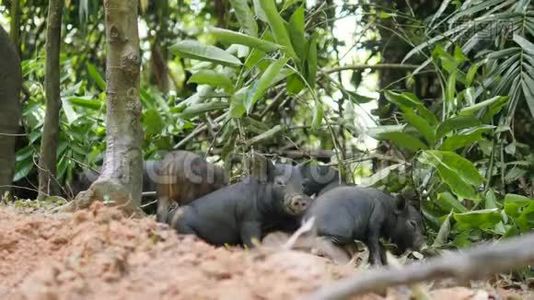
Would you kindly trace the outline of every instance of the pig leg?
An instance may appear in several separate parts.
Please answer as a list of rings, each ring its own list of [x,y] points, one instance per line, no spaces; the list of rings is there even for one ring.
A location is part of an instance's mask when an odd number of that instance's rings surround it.
[[[169,197],[160,197],[157,202],[157,206],[156,221],[163,223],[167,223],[167,217],[169,210],[170,206],[170,202],[168,198]]]
[[[240,232],[243,245],[249,248],[253,248],[255,245],[254,243],[259,243],[260,241],[262,232],[260,223],[256,222],[244,222],[241,227],[241,232]],[[253,240],[257,241],[253,242]]]
[[[379,230],[378,226],[372,226],[369,231],[369,237],[367,238],[366,245],[369,251],[369,262],[373,265],[379,266],[383,264],[383,261],[382,256],[385,261],[385,254],[386,253],[382,254],[384,251],[380,243],[379,238],[379,234],[380,230]]]
[[[379,244],[380,254],[381,261],[383,265],[387,265],[387,259],[386,252],[383,245],[381,244]]]

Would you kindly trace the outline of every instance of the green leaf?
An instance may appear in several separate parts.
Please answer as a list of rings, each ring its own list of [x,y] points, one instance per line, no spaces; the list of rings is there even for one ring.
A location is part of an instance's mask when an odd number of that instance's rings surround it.
[[[314,110],[312,122],[312,129],[315,130],[319,129],[322,123],[322,122],[324,115],[324,109],[322,104],[319,100],[315,100]]]
[[[277,125],[272,128],[261,134],[250,139],[245,142],[245,144],[250,146],[251,145],[256,143],[273,137],[274,136],[283,129],[282,125]]]
[[[33,155],[34,149],[35,148],[30,145],[28,145],[24,147],[16,152],[16,161],[19,162],[27,159]]]
[[[486,192],[485,199],[485,206],[483,206],[487,209],[490,209],[497,208],[497,199],[495,194],[493,190],[491,189],[490,189]]]
[[[288,61],[287,57],[276,61],[270,64],[269,66],[254,85],[252,96],[247,98],[245,104],[246,110],[249,114],[252,108],[256,101],[263,97],[266,92],[271,85],[275,82],[275,78],[281,71],[283,67]]]
[[[305,87],[305,83],[302,81],[301,77],[297,74],[292,74],[292,75],[288,77],[287,84],[286,83],[287,92],[292,95],[296,95],[297,94]]]
[[[534,44],[526,39],[520,35],[516,33],[514,33],[513,37],[513,41],[517,43],[522,49],[530,55],[534,55]]]
[[[439,248],[443,246],[447,242],[451,227],[450,223],[450,219],[452,215],[452,211],[451,213],[449,213],[440,227],[437,235],[431,247],[432,248]]]
[[[490,99],[483,101],[471,106],[463,108],[459,113],[459,115],[464,116],[474,116],[478,113],[484,109],[485,110],[481,118],[480,118],[482,122],[486,122],[490,120],[497,113],[503,108],[507,101],[508,101],[509,97],[505,96],[497,96]]]
[[[417,98],[417,96],[411,93],[403,93],[401,94],[390,91],[386,91],[385,94],[386,99],[391,102],[398,106],[402,111],[416,110],[429,124],[433,126],[437,124],[438,120],[436,116],[429,110],[425,106],[421,100]]]
[[[412,110],[406,110],[403,114],[404,119],[412,126],[418,130],[421,135],[425,138],[429,145],[433,145],[435,141],[434,131],[432,127],[426,120],[418,115]]]
[[[464,213],[462,212],[467,212],[468,210],[459,200],[450,193],[448,192],[442,192],[444,193],[439,193],[437,197],[437,204],[443,209],[447,211],[451,211],[452,210],[455,212]]]
[[[230,100],[230,117],[232,118],[236,118],[238,119],[242,117],[246,111],[245,104],[245,100],[247,96],[248,92],[248,87],[243,87],[235,93],[232,96]]]
[[[165,124],[159,113],[156,109],[150,109],[143,112],[143,119],[142,121],[145,133],[149,135],[154,135],[162,132],[166,125]]]
[[[414,136],[404,132],[384,132],[372,137],[382,140],[388,140],[392,142],[396,145],[412,152],[416,152],[423,149],[428,149],[428,146],[421,141],[421,140]]]
[[[375,100],[375,98],[371,97],[364,96],[360,94],[349,90],[341,89],[340,90],[344,97],[349,99],[352,102],[356,104],[362,104],[367,103],[371,101]]]
[[[267,57],[266,53],[262,51],[257,49],[253,49],[250,53],[248,57],[246,59],[244,64],[247,69],[251,69],[255,67],[256,67],[263,71],[268,67],[269,63],[268,57]]]
[[[290,38],[288,33],[286,29],[285,22],[279,14],[276,7],[274,0],[259,0],[259,2],[267,19],[267,21],[277,43],[283,45],[287,54],[294,59],[299,60],[292,46]]]
[[[68,124],[71,124],[81,116],[73,109],[71,104],[66,98],[62,97],[61,99],[62,103],[62,107],[64,112],[67,119]]]
[[[515,218],[520,216],[523,208],[530,205],[534,203],[534,200],[522,195],[512,194],[506,194],[504,198],[504,210],[507,215]]]
[[[446,89],[445,100],[449,103],[453,103],[454,99],[455,99],[456,87],[456,82],[457,72],[455,71],[450,74],[448,79]]]
[[[217,40],[232,44],[238,44],[261,50],[265,52],[269,52],[277,50],[283,47],[281,45],[277,44],[254,37],[253,36],[225,29],[213,27],[208,30]]]
[[[179,54],[184,57],[205,61],[207,61],[233,67],[238,67],[242,65],[241,61],[239,59],[225,51],[217,47],[213,46],[205,45],[193,40],[185,40],[174,44],[170,49],[171,51]]]
[[[452,151],[456,150],[465,146],[471,145],[476,142],[482,140],[483,138],[482,134],[492,129],[491,128],[485,127],[480,127],[469,131],[465,133],[458,133],[454,135],[447,137],[446,139],[439,148],[441,150],[448,151]]]
[[[99,110],[102,108],[102,104],[99,100],[94,100],[90,97],[83,97],[71,96],[66,98],[71,104],[77,106],[95,110]]]
[[[522,90],[524,94],[524,97],[530,110],[532,116],[534,117],[534,79],[532,79],[529,75],[528,77],[528,73],[525,73],[522,77],[521,84]]]
[[[476,192],[475,188],[480,186],[483,182],[483,178],[473,164],[468,160],[453,152],[433,150],[422,151],[418,158],[421,163],[433,166],[437,169],[441,179],[445,182],[456,195],[463,198],[474,200],[480,199]]]
[[[308,50],[307,61],[307,74],[306,79],[309,85],[312,89],[315,87],[316,76],[317,70],[317,38],[315,34],[314,34],[311,39]]]
[[[262,7],[261,8],[260,0],[253,0],[253,5],[255,14],[261,21],[266,22],[268,21],[267,17]]]
[[[246,33],[254,37],[258,36],[258,27],[253,14],[249,6],[248,5],[247,0],[230,0],[230,4],[234,9],[239,23]]]
[[[96,66],[91,63],[87,62],[86,65],[89,76],[93,79],[95,83],[99,88],[101,91],[105,91],[106,89],[106,83],[103,78],[98,71],[96,67]]]
[[[442,123],[437,126],[436,131],[436,139],[439,139],[443,137],[447,134],[455,130],[463,129],[472,127],[480,125],[480,121],[472,116],[464,116],[460,115],[460,116],[453,117],[446,120]]]
[[[472,228],[476,229],[489,230],[491,229],[502,220],[501,214],[499,210],[495,208],[496,209],[490,209],[478,210],[462,213],[454,213],[453,216],[458,225],[459,228]]]
[[[31,159],[27,159],[19,162],[16,162],[16,169],[15,167],[16,172],[13,179],[13,183],[27,176],[32,170],[34,166],[33,160]]]
[[[228,107],[228,105],[226,102],[216,101],[211,101],[213,102],[202,103],[191,105],[182,111],[181,116],[185,118],[188,118],[200,115],[208,112],[222,110]]]
[[[303,61],[305,60],[308,53],[306,53],[306,41],[304,33],[305,33],[304,28],[305,24],[304,13],[304,7],[300,6],[302,7],[297,8],[291,17],[290,22],[288,28],[287,28],[291,39],[292,45],[300,59]]]
[[[212,70],[200,70],[191,76],[187,83],[205,84],[216,87],[221,87],[228,93],[232,93],[233,89],[234,89],[232,81],[228,77],[228,76],[217,72]]]
[[[473,84],[474,79],[480,66],[478,63],[474,63],[476,64],[471,65],[467,73],[466,78],[466,86],[469,87]]]
[[[509,217],[513,218],[513,222],[518,226],[521,232],[526,232],[534,228],[534,199],[531,199],[524,196],[512,194],[506,194],[504,201],[504,211]]]

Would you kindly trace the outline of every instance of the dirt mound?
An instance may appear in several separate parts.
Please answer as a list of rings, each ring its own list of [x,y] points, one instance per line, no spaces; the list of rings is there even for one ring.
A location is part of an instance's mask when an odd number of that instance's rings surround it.
[[[176,235],[173,231],[149,218],[133,219],[125,217],[117,210],[105,207],[100,203],[96,203],[88,210],[79,211],[73,214],[51,214],[41,213],[23,214],[11,208],[0,208],[0,299],[40,299],[45,300],[68,299],[294,299],[334,280],[357,272],[351,267],[334,265],[322,258],[301,252],[268,248],[262,248],[248,251],[236,248],[216,248],[192,237]],[[475,299],[473,291],[465,290],[466,299]],[[369,296],[364,299],[383,299],[378,296]],[[450,300],[450,291],[443,292],[446,296]]]
[[[140,219],[125,218],[118,211],[96,204],[89,210],[80,211],[72,215],[46,215],[42,214],[22,215],[11,209],[0,209],[0,299],[146,299],[150,297],[160,299],[272,299],[293,298],[322,284],[353,272],[345,267],[334,266],[322,258],[292,251],[273,251],[266,249],[249,251],[232,248],[215,248],[191,237],[177,235],[163,225],[159,225],[150,218]]]

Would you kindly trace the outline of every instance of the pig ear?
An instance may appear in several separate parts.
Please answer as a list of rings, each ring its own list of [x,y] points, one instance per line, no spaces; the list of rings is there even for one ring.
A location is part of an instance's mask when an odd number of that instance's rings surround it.
[[[407,206],[406,200],[402,195],[398,195],[395,199],[395,208],[397,212],[400,212],[405,210]]]
[[[275,176],[276,176],[276,167],[272,161],[268,159],[265,159],[265,171],[266,178],[264,178],[268,181],[273,181]]]

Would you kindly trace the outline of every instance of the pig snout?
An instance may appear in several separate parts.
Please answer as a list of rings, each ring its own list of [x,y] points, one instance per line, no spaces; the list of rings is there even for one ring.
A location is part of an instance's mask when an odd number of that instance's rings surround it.
[[[415,242],[414,240],[413,250],[419,250],[424,246],[425,242],[424,235],[422,234],[418,234],[416,237]]]
[[[286,197],[285,205],[284,205],[286,209],[290,214],[295,215],[302,215],[307,209],[310,206],[311,202],[311,198],[305,195],[299,194],[294,194]]]

